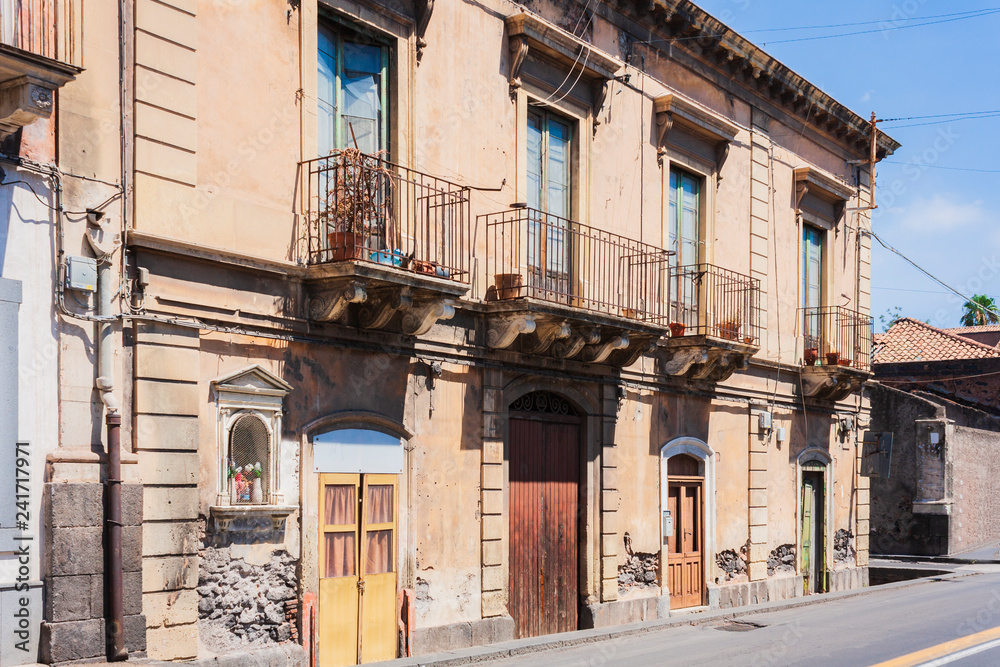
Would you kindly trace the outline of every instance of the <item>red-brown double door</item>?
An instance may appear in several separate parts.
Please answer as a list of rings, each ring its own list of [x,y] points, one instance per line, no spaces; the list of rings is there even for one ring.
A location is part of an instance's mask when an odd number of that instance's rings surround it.
[[[673,519],[673,534],[666,537],[667,543],[667,579],[670,595],[671,610],[702,605],[704,600],[703,534],[703,479],[692,475],[678,476],[670,475],[668,479],[668,508]]]
[[[576,416],[510,412],[509,425],[509,505],[510,509],[509,590],[510,612],[514,620],[516,636],[520,638],[576,630],[578,621],[578,543],[580,454],[580,420]]]

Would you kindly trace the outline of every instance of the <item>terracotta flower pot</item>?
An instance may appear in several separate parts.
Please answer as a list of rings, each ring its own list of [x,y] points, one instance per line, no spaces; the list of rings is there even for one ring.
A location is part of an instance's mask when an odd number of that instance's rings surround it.
[[[365,250],[363,234],[351,232],[332,232],[328,234],[328,240],[330,257],[330,261],[341,261],[355,259],[363,259]]]
[[[679,337],[683,336],[686,328],[685,324],[678,322],[671,322],[668,324],[671,333],[671,337]]]
[[[818,358],[818,348],[806,348],[804,351],[804,355],[803,357],[804,363],[808,366],[814,366]]]
[[[495,284],[497,292],[497,299],[504,300],[518,298],[522,296],[523,278],[520,273],[495,274]]]
[[[431,262],[420,260],[413,260],[413,269],[418,273],[429,275],[436,275],[436,266]]]
[[[736,340],[739,332],[740,326],[739,322],[732,321],[719,324],[717,328],[720,337],[729,340]]]
[[[633,308],[621,308],[622,316],[626,318],[633,319],[639,319],[638,310]]]
[[[851,366],[853,360],[849,359],[839,359],[838,363],[839,363],[840,366]]]
[[[827,365],[835,366],[839,364],[839,352],[829,352],[825,354]]]

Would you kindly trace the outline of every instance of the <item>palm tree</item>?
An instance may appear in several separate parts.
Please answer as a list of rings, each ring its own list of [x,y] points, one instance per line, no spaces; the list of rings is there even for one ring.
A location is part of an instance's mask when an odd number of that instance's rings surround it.
[[[981,295],[977,294],[964,304],[964,313],[961,320],[962,326],[980,326],[990,324],[1000,324],[1000,317],[998,313],[997,305],[993,299],[985,295]]]

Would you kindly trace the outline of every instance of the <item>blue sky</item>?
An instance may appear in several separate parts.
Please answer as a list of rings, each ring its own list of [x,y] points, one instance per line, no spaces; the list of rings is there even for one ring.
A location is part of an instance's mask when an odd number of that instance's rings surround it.
[[[942,19],[919,19],[975,10],[1000,9],[1000,2],[933,2],[929,0],[842,0],[838,2],[804,2],[797,0],[695,0],[702,7],[863,117],[895,118],[1000,109],[1000,75],[996,74],[1000,51],[1000,13],[920,27],[905,27]],[[980,173],[958,169],[1000,170],[1000,117],[905,127],[923,121],[888,123],[880,127],[904,145],[877,169],[879,208],[873,216],[873,230],[885,241],[962,294],[983,293],[1000,300],[1000,173]],[[944,327],[958,326],[963,302],[873,240],[873,279],[872,312],[876,317],[876,330],[882,330],[877,316],[898,305],[904,314]],[[757,32],[762,29],[853,23],[878,20],[876,25],[814,30]],[[871,34],[777,44],[779,40],[875,29]]]

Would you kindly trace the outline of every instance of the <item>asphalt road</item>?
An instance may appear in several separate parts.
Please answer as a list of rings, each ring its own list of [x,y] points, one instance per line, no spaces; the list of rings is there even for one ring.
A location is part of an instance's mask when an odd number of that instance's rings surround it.
[[[742,667],[798,665],[869,666],[887,662],[886,667],[953,665],[957,667],[1000,666],[1000,566],[959,567],[970,576],[928,581],[909,586],[796,608],[736,617],[733,621],[716,621],[700,625],[675,627],[632,636],[490,662],[496,667],[535,665],[565,667],[615,665],[676,665],[738,665]]]

